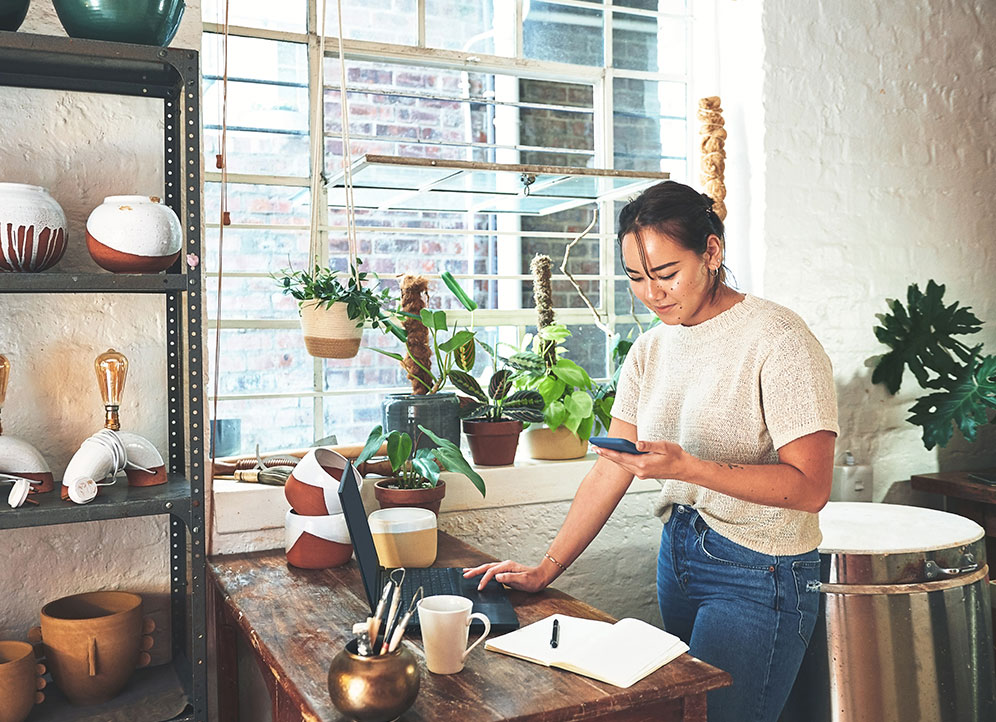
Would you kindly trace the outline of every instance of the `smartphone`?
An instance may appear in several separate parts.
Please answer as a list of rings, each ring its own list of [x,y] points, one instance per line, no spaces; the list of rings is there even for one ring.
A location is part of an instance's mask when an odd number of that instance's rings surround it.
[[[634,454],[644,454],[648,452],[638,450],[633,442],[627,439],[613,437],[597,436],[588,438],[589,443],[604,448],[620,452]]]

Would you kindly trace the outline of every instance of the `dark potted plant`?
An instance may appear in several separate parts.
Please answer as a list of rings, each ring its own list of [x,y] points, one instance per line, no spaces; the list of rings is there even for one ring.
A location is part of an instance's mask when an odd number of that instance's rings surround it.
[[[382,420],[384,429],[406,431],[414,438],[416,425],[422,424],[439,436],[458,445],[460,440],[460,406],[455,394],[441,391],[454,368],[470,372],[475,362],[474,331],[450,327],[445,311],[428,309],[428,279],[408,274],[401,279],[401,309],[395,313],[404,327],[399,337],[405,342],[406,351],[404,355],[379,349],[372,349],[398,361],[406,372],[412,386],[412,394],[391,394],[383,401]],[[448,272],[443,272],[442,280],[467,310],[474,311],[477,307]],[[417,443],[432,445],[431,437],[417,438]],[[388,331],[395,331],[394,326],[385,326]]]
[[[382,307],[393,304],[388,288],[376,291],[367,284],[369,279],[377,280],[376,274],[358,271],[363,260],[357,259],[355,265],[351,264],[347,282],[343,283],[338,272],[316,265],[312,271],[284,269],[276,279],[285,293],[297,299],[306,349],[313,356],[323,358],[352,358],[358,353],[364,327],[368,321],[374,328],[382,327],[396,332],[386,317]]]
[[[379,424],[371,432],[355,464],[362,464],[374,456],[386,441],[387,455],[391,468],[392,476],[376,481],[374,487],[375,497],[382,508],[411,506],[429,509],[438,515],[441,501],[445,494],[445,482],[440,479],[441,469],[465,475],[484,496],[486,492],[484,480],[470,465],[463,456],[458,446],[420,425],[418,429],[436,444],[436,448],[419,448],[410,434],[397,431],[385,431]]]
[[[971,307],[960,307],[957,301],[945,307],[943,300],[945,286],[929,280],[924,294],[915,283],[908,287],[906,308],[899,300],[887,299],[890,313],[876,315],[881,325],[874,327],[875,338],[892,349],[887,353],[869,360],[874,367],[872,382],[884,384],[893,396],[900,388],[904,371],[908,366],[922,389],[930,390],[911,407],[908,421],[921,427],[924,446],[929,450],[936,446],[944,447],[951,439],[956,427],[968,441],[975,441],[978,427],[990,421],[988,411],[996,408],[996,355],[982,355],[982,343],[969,348],[954,336],[977,333],[983,324],[971,311]]]
[[[455,370],[450,373],[451,383],[468,396],[460,398],[463,431],[467,438],[475,464],[490,466],[508,465],[513,463],[523,422],[543,422],[545,401],[538,391],[531,389],[512,391],[515,372],[508,368],[498,369],[498,354],[482,343],[491,355],[493,362],[492,374],[486,392],[475,378],[465,371]]]

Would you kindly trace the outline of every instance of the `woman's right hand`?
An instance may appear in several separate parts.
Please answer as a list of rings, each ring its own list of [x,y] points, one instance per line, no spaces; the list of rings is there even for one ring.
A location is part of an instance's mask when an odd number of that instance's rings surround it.
[[[500,583],[517,590],[529,592],[537,592],[546,588],[552,580],[548,578],[540,566],[531,567],[509,560],[499,562],[491,562],[475,567],[463,569],[463,577],[468,578],[483,575],[478,587],[480,590],[493,578]]]

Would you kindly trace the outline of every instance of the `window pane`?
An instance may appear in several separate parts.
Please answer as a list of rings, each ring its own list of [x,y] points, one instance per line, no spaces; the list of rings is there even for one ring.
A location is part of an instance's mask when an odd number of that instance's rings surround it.
[[[229,25],[295,32],[305,32],[307,21],[307,0],[282,0],[279,6],[279,12],[275,12],[275,4],[270,0],[240,0],[229,5]],[[202,0],[202,20],[207,23],[224,23],[226,3],[224,0]]]
[[[416,0],[342,0],[343,37],[347,39],[363,40],[406,45],[417,45],[417,25]],[[325,29],[327,37],[338,37],[339,31],[337,3],[329,1],[327,5],[327,19]]]
[[[657,11],[669,13],[678,13],[683,12],[686,8],[686,0],[612,0],[612,4],[619,7],[623,7]]]
[[[663,164],[662,159],[676,160],[678,166],[684,167],[687,144],[687,122],[684,102],[678,103],[685,95],[685,85],[678,83],[663,83],[625,78],[616,78],[613,85],[614,111],[613,122],[615,167],[619,169],[644,170],[673,170],[675,163]]]
[[[249,455],[254,453],[257,445],[261,453],[283,449],[310,446],[315,442],[313,400],[309,397],[295,398],[230,400],[218,402],[218,419],[238,420],[225,424],[230,428],[238,426],[238,433],[232,433],[236,440],[230,443],[239,449],[230,453]]]
[[[686,21],[680,18],[664,17],[655,18],[643,16],[615,13],[613,17],[613,64],[618,68],[680,74],[686,72]]]
[[[234,183],[228,183],[228,207],[233,223],[239,224],[310,225],[310,190],[306,187],[299,187]],[[220,183],[205,183],[205,203],[204,214],[207,223],[216,222],[220,217]]]
[[[274,131],[244,131],[228,128],[226,138],[228,171],[235,174],[261,174],[307,178],[309,174],[309,137],[307,132],[290,133]],[[221,126],[205,124],[204,143],[204,155],[205,169],[215,171],[215,159],[221,148]]]
[[[308,108],[308,92],[306,87],[291,87],[258,82],[230,81],[229,80],[227,95],[228,128],[236,130],[277,130],[307,133],[309,125]],[[205,79],[203,110],[205,127],[220,127],[223,89],[221,81]]]
[[[530,2],[523,22],[523,53],[526,58],[591,66],[602,66],[604,61],[603,46],[603,16],[601,10],[558,5],[548,2]]]
[[[230,79],[250,79],[301,85],[307,87],[308,80],[307,46],[303,43],[295,43],[230,35],[228,41],[228,63]],[[204,33],[202,48],[202,72],[204,76],[221,78],[224,71],[224,36],[216,33]]]
[[[283,293],[278,281],[268,277],[263,278],[230,276],[226,272],[222,286],[222,317],[227,320],[236,319],[295,320],[299,317],[298,310],[298,302],[291,296]],[[206,288],[209,315],[214,318],[217,312],[217,276],[207,279]]]
[[[562,345],[567,349],[564,357],[573,361],[582,367],[597,384],[598,379],[606,376],[606,364],[605,360],[606,346],[606,335],[594,325],[567,325],[571,335]],[[536,335],[536,325],[526,326],[526,333]]]
[[[225,273],[240,272],[270,273],[289,266],[299,270],[307,266],[309,235],[307,231],[289,231],[276,228],[254,229],[242,229],[226,228],[224,232],[224,269]],[[218,228],[206,230],[205,257],[206,270],[213,272],[218,270]]]
[[[283,329],[222,329],[220,342],[222,350],[220,361],[219,395],[306,392],[312,389],[312,358],[305,350],[301,328]],[[210,348],[214,347],[214,329],[209,332]],[[209,355],[209,365],[214,363],[214,353]]]
[[[429,47],[450,49],[487,54],[496,54],[495,24],[502,26],[501,18],[507,15],[514,16],[514,7],[506,0],[492,2],[485,0],[426,0],[426,42]],[[498,47],[504,49],[503,55],[512,55],[512,43],[505,39],[497,43]],[[506,23],[511,31],[510,22]]]

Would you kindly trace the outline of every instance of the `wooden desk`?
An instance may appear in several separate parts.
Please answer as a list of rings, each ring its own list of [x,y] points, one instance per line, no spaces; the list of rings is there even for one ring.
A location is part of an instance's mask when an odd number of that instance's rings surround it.
[[[989,579],[996,579],[996,487],[970,479],[968,474],[976,474],[991,478],[996,478],[996,468],[970,472],[946,472],[911,476],[911,486],[917,490],[942,494],[947,497],[947,510],[951,512],[971,519],[983,527],[986,538],[986,553],[990,566]]]
[[[253,650],[273,703],[273,722],[345,720],[331,704],[327,689],[327,669],[332,658],[352,636],[351,625],[370,614],[355,560],[341,568],[319,571],[289,568],[282,550],[213,557],[208,564],[218,658],[220,721],[239,721],[235,643],[241,636]],[[626,690],[567,672],[543,667],[479,648],[469,655],[465,669],[457,675],[432,675],[426,670],[420,638],[407,637],[422,666],[421,688],[415,704],[401,719],[405,722],[450,722],[513,720],[520,722],[565,722],[571,720],[599,720],[625,722],[648,720],[706,722],[706,692],[730,684],[730,675],[686,654]],[[555,612],[609,621],[611,617],[576,599],[552,589],[539,594],[510,593],[521,623],[528,624]],[[486,555],[446,534],[440,532],[438,566],[465,566],[490,560]]]

